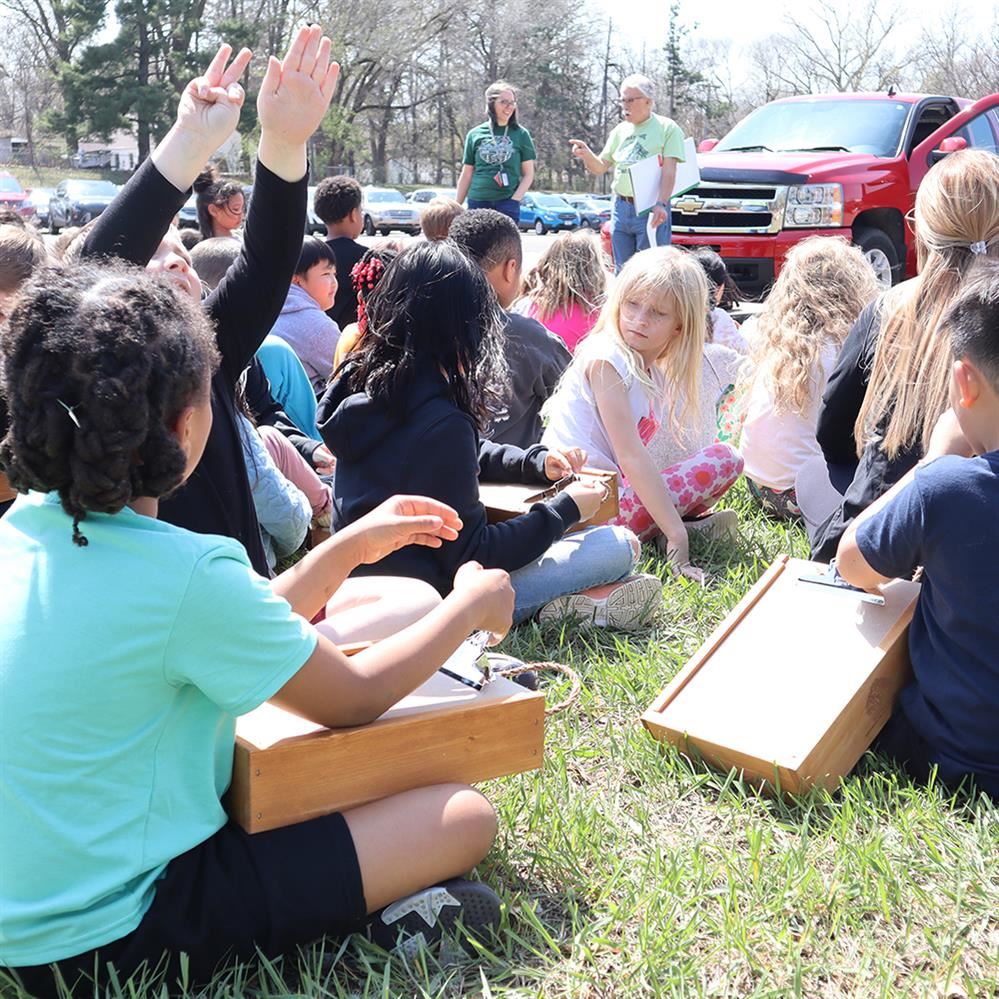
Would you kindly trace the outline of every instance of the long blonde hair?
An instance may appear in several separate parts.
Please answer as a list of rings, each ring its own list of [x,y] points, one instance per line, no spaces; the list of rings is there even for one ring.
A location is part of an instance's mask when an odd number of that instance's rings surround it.
[[[672,247],[659,247],[638,253],[627,262],[615,280],[608,299],[591,333],[579,344],[573,363],[587,364],[591,353],[598,349],[602,340],[611,336],[624,350],[630,375],[653,401],[665,393],[667,423],[674,435],[683,437],[687,415],[698,415],[701,371],[706,332],[707,280],[701,267],[689,254]],[[620,329],[620,312],[622,303],[628,301],[675,304],[681,332],[666,344],[654,363],[659,377],[657,382],[646,368],[641,356],[624,341]]]
[[[919,276],[895,288],[885,299],[882,316],[882,330],[875,350],[868,387],[854,429],[858,455],[866,444],[877,441],[877,426],[887,415],[888,421],[880,445],[891,458],[920,442],[926,448],[935,422],[948,405],[948,384],[951,356],[946,338],[938,335],[942,317],[961,286],[963,276],[975,257],[971,245],[993,257],[999,256],[999,157],[982,151],[966,150],[953,153],[929,171],[918,189],[915,208],[915,232]]]
[[[873,270],[861,250],[836,237],[814,236],[797,243],[788,254],[763,310],[757,320],[754,348],[750,356],[748,381],[752,384],[761,378],[769,388],[775,410],[803,414],[825,385],[816,378],[821,354],[830,347],[839,348],[862,309],[877,296],[880,287]]]
[[[593,313],[601,307],[606,297],[607,276],[597,235],[589,231],[578,231],[560,235],[551,242],[537,262],[527,273],[523,282],[523,294],[537,309],[539,319],[544,322],[561,313],[567,313],[576,305],[585,313]]]

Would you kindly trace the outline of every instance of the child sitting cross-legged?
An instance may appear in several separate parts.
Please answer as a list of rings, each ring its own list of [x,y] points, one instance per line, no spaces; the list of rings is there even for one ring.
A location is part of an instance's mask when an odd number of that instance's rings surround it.
[[[595,328],[580,345],[546,409],[549,422],[541,442],[556,449],[575,441],[587,451],[589,463],[619,473],[620,514],[615,522],[630,529],[642,539],[656,539],[680,573],[698,581],[704,580],[703,570],[690,564],[687,517],[699,518],[689,526],[712,533],[733,531],[734,510],[708,515],[709,508],[729,489],[742,471],[742,460],[729,444],[713,443],[703,447],[691,446],[701,415],[700,399],[708,288],[702,269],[687,253],[668,246],[640,252],[630,259],[619,274]],[[666,467],[658,467],[648,448],[660,429],[688,445],[682,459]],[[714,438],[714,405],[705,431]]]
[[[809,460],[822,457],[815,431],[822,394],[850,328],[865,307],[875,299],[880,288],[870,264],[859,249],[838,238],[816,236],[796,244],[788,254],[780,274],[757,320],[756,332],[744,382],[748,398],[740,448],[743,457],[749,491],[766,512],[780,518],[800,517],[794,479]]]
[[[480,434],[499,400],[508,398],[501,338],[504,318],[485,274],[450,241],[416,243],[397,255],[365,304],[367,331],[338,372],[319,405],[320,431],[338,461],[334,484],[334,528],[349,525],[399,489],[436,498],[457,510],[463,526],[455,543],[440,548],[396,551],[376,566],[358,568],[359,573],[390,573],[430,582],[443,596],[451,590],[459,564],[468,560],[510,571],[516,598],[514,621],[564,614],[557,600],[570,594],[593,624],[624,629],[640,628],[661,604],[663,590],[657,577],[631,574],[641,547],[625,527],[600,524],[569,535],[571,528],[594,517],[603,499],[603,488],[586,481],[573,481],[555,495],[545,495],[552,483],[579,471],[586,456],[574,446],[558,452],[536,444],[526,449],[481,439]],[[540,494],[526,512],[499,523],[489,523],[479,492],[479,480],[530,485]],[[466,212],[459,220],[478,214],[495,215],[512,226],[508,219],[496,212]],[[589,589],[611,583],[609,591],[592,594]]]
[[[160,499],[183,485],[201,459],[212,422],[210,384],[219,358],[213,329],[197,304],[165,281],[124,266],[107,264],[41,272],[24,288],[0,340],[0,371],[11,420],[0,457],[20,495],[0,525],[4,586],[0,612],[0,992],[12,973],[30,995],[54,995],[61,979],[72,993],[81,976],[100,975],[85,991],[103,996],[109,962],[123,979],[166,958],[167,992],[184,969],[195,982],[205,981],[221,960],[280,955],[326,934],[345,934],[363,926],[377,909],[467,871],[486,854],[495,833],[495,814],[480,793],[460,785],[429,786],[252,837],[227,820],[221,801],[232,777],[235,718],[267,700],[323,726],[367,724],[433,674],[474,628],[501,636],[510,625],[514,595],[506,572],[459,566],[450,593],[409,626],[349,659],[309,618],[334,602],[349,573],[409,544],[429,548],[452,544],[462,524],[452,508],[424,497],[394,497],[321,545],[272,582],[253,572],[244,547],[231,538],[190,532],[157,519]],[[387,947],[412,918],[430,942],[460,914],[467,930],[481,933],[499,918],[498,902],[488,887],[457,879],[383,915],[371,924],[372,936]],[[412,908],[437,914],[432,930]]]
[[[951,784],[971,776],[982,791],[999,800],[999,578],[999,265],[983,260],[968,271],[965,287],[947,310],[939,327],[949,338],[952,357],[949,391],[950,406],[936,422],[925,456],[900,482],[856,517],[837,547],[839,571],[850,584],[870,589],[923,567],[922,587],[908,634],[913,679],[901,692],[893,715],[873,747],[895,758],[918,779],[924,780],[935,765],[942,780]]]

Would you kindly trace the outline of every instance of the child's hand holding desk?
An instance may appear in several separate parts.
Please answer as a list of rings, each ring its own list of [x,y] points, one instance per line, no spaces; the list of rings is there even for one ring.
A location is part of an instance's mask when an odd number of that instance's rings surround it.
[[[361,725],[371,722],[429,678],[472,632],[486,629],[498,641],[510,627],[515,596],[506,571],[486,570],[474,562],[459,568],[452,592],[418,622],[348,659],[331,640],[320,633],[314,654],[271,700],[280,706],[325,727]],[[358,565],[377,561],[405,544],[422,544],[436,547],[456,537],[461,524],[452,508],[426,497],[404,496],[393,497],[307,554],[301,561],[271,582],[275,591],[286,598],[297,613],[310,620]]]

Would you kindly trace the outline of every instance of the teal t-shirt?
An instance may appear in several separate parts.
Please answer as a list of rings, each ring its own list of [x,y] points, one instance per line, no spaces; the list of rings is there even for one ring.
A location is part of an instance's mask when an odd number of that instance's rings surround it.
[[[614,176],[612,187],[616,193],[633,198],[634,192],[628,167],[653,155],[674,158],[680,162],[684,161],[684,135],[682,129],[670,119],[652,113],[646,121],[638,125],[623,120],[612,130],[598,158],[614,164]]]
[[[467,197],[471,200],[500,201],[511,197],[519,185],[522,175],[521,163],[536,160],[536,151],[529,132],[521,126],[504,128],[494,127],[488,121],[470,130],[465,139],[463,163],[474,167],[473,176]],[[496,175],[506,173],[507,184],[496,184]]]
[[[0,612],[0,966],[36,965],[72,956],[121,938],[137,926],[152,902],[156,882],[169,861],[212,836],[227,820],[219,799],[231,781],[236,716],[249,711],[277,692],[314,652],[317,633],[253,571],[243,548],[232,539],[193,533],[131,511],[88,515],[80,526],[90,543],[84,549],[73,544],[71,522],[54,494],[21,496],[0,523],[0,559],[4,578]]]

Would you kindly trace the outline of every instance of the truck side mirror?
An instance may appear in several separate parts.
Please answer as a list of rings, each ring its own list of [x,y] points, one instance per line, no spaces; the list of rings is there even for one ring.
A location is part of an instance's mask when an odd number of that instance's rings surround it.
[[[718,145],[719,140],[715,138],[709,138],[701,141],[697,146],[697,152],[706,153],[711,151]]]
[[[968,146],[967,142],[963,137],[957,136],[950,136],[942,141],[937,149],[932,150],[929,154],[928,159],[930,164],[934,165],[951,153],[966,149]]]

